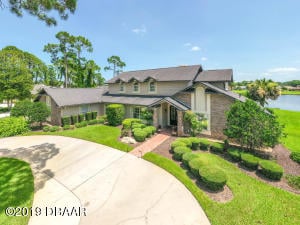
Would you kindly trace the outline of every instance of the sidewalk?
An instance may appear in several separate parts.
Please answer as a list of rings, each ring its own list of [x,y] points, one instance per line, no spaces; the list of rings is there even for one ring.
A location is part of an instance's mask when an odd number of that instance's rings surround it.
[[[169,138],[171,136],[164,134],[158,134],[156,135],[145,142],[131,151],[130,154],[132,154],[136,156],[137,157],[141,157],[148,152],[150,152],[156,148],[159,145]]]

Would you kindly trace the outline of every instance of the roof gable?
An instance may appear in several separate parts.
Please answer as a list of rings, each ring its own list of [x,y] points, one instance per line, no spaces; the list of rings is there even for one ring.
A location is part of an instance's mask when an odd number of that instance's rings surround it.
[[[143,82],[151,78],[154,80],[159,81],[189,81],[194,79],[195,77],[202,69],[201,65],[192,65],[190,66],[183,66],[164,68],[154,69],[144,70],[134,71],[124,72],[113,78],[107,81],[107,83],[115,83],[120,81],[121,80],[125,82],[129,82],[133,80],[137,80],[141,82]]]
[[[56,103],[59,107],[63,106],[78,105],[84,104],[99,103],[101,102],[102,96],[106,91],[107,93],[107,86],[101,86],[103,87],[95,88],[45,88],[44,87],[43,92],[50,96]]]

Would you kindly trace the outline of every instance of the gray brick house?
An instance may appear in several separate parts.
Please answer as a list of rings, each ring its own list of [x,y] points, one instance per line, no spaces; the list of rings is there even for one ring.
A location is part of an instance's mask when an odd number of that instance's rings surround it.
[[[154,126],[161,126],[162,128],[172,126],[177,127],[177,132],[179,136],[183,135],[185,130],[183,119],[184,111],[191,110],[203,114],[207,119],[208,124],[206,133],[215,136],[222,136],[226,120],[225,113],[234,101],[245,101],[244,97],[234,93],[229,90],[230,84],[233,80],[233,73],[231,69],[215,70],[203,70],[202,65],[193,65],[189,66],[184,66],[154,69],[124,72],[106,82],[106,85],[99,88],[45,88],[39,94],[38,100],[46,102],[51,108],[52,113],[49,119],[53,124],[60,124],[60,120],[62,116],[72,115],[90,111],[98,111],[99,115],[105,114],[105,105],[112,103],[119,103],[125,105],[126,117],[140,117],[142,107],[147,107],[153,109],[153,120]]]

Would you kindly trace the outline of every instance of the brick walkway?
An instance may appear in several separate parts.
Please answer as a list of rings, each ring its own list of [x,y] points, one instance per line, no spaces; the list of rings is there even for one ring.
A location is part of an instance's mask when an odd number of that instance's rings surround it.
[[[138,157],[141,157],[148,152],[150,152],[156,148],[159,145],[169,138],[170,136],[166,134],[158,134],[156,135],[145,142],[131,151],[130,153]]]

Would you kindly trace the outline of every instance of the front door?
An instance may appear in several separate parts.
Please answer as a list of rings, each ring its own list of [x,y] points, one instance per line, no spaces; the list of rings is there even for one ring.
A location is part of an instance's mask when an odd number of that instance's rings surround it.
[[[170,125],[172,125],[176,126],[177,124],[177,111],[175,107],[171,105],[170,106],[170,113],[169,111],[170,115]]]

